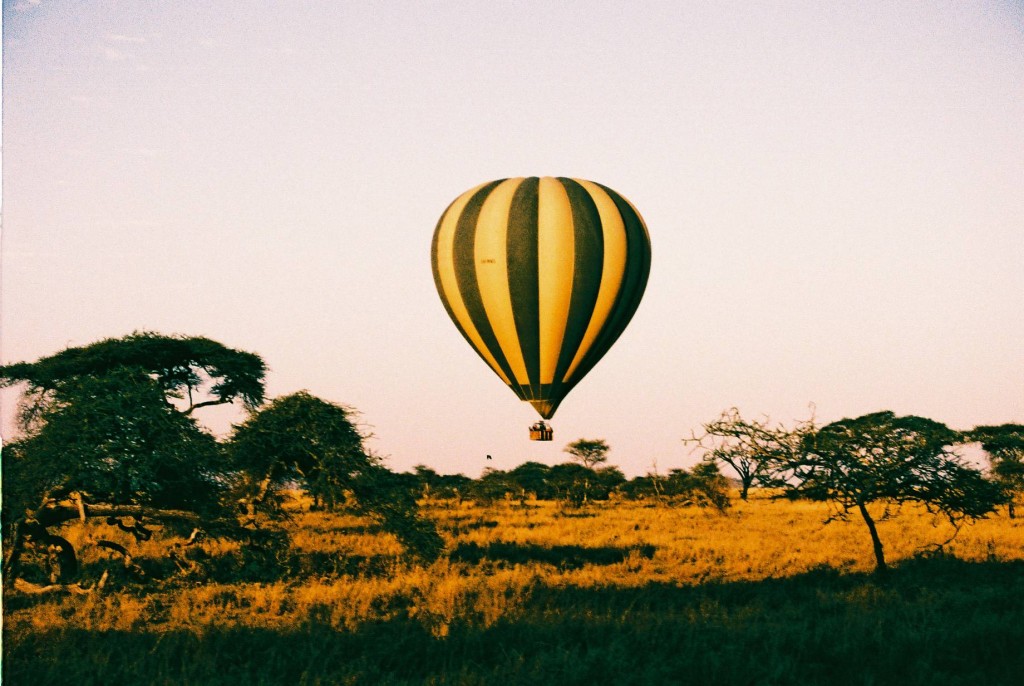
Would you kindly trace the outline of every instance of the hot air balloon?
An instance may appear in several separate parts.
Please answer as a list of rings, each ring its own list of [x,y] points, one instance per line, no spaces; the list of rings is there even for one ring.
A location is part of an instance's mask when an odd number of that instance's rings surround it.
[[[439,296],[456,327],[485,362],[519,398],[530,403],[543,419],[530,429],[533,440],[552,440],[552,430],[543,420],[551,419],[562,400],[605,354],[622,333],[635,312],[645,290],[650,268],[650,240],[645,224],[632,204],[613,190],[591,181],[558,177],[507,178],[481,184],[457,197],[441,216],[434,233],[431,253],[433,273]]]

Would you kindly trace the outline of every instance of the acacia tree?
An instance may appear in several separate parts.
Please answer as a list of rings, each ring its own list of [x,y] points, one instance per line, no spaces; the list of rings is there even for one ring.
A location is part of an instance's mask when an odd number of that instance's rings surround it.
[[[30,545],[56,546],[62,553],[51,580],[65,582],[75,575],[75,552],[69,543],[47,529],[72,518],[107,517],[109,523],[144,537],[143,518],[194,524],[216,514],[223,485],[217,442],[196,424],[190,413],[199,407],[239,400],[248,406],[262,401],[265,366],[257,355],[230,349],[209,339],[159,336],[151,333],[138,333],[119,339],[108,339],[85,347],[71,348],[33,363],[17,363],[0,368],[0,385],[27,384],[20,403],[19,422],[21,437],[4,449],[4,518],[10,543],[4,565],[6,573],[16,577],[21,554]],[[110,550],[121,547],[106,541]]]
[[[979,426],[966,434],[965,439],[980,442],[983,449],[989,456],[992,479],[1002,487],[1009,518],[1015,518],[1015,501],[1024,490],[1024,425],[1012,424],[1005,424],[997,426]]]
[[[737,408],[731,408],[722,412],[719,418],[703,425],[703,432],[700,436],[691,431],[691,438],[682,440],[706,451],[704,459],[710,462],[725,464],[735,472],[740,482],[740,498],[747,501],[750,488],[757,484],[765,484],[771,481],[770,467],[799,453],[803,439],[813,428],[813,419],[798,424],[791,430],[780,424],[773,424],[769,418],[750,420],[743,419]]]
[[[243,503],[253,519],[258,509],[272,506],[274,492],[292,483],[299,483],[313,496],[316,502],[330,509],[346,506],[378,519],[382,525],[418,554],[429,559],[437,558],[444,544],[431,522],[418,516],[415,490],[406,478],[385,468],[381,460],[364,449],[364,438],[353,421],[353,410],[301,391],[274,400],[235,427],[226,445],[232,467],[238,474]]]
[[[728,481],[721,473],[716,463],[711,461],[702,461],[688,471],[683,469],[671,469],[665,483],[665,495],[681,497],[686,504],[692,503],[702,507],[713,506],[720,512],[724,512],[731,506]]]
[[[984,517],[1001,501],[1001,490],[978,471],[965,465],[951,448],[961,439],[959,433],[934,420],[913,416],[898,417],[889,410],[832,423],[806,436],[798,454],[774,459],[772,467],[782,478],[778,483],[785,486],[789,494],[827,502],[833,509],[830,519],[845,519],[854,510],[860,514],[870,534],[878,573],[887,569],[883,546],[870,506],[877,503],[885,505],[884,517],[894,515],[894,506],[913,501],[921,503],[931,512],[944,516],[954,526],[954,537],[964,521]]]
[[[4,466],[16,470],[5,486],[5,504],[28,510],[78,494],[92,502],[116,504],[144,504],[156,507],[201,510],[212,506],[221,487],[217,473],[219,449],[213,437],[199,428],[194,419],[168,407],[162,391],[143,371],[121,367],[100,378],[87,376],[68,380],[61,386],[60,393],[44,407],[14,446],[13,460]]]
[[[214,438],[199,427],[194,419],[167,406],[162,390],[142,371],[125,368],[113,370],[103,377],[80,377],[63,383],[58,394],[39,411],[23,437],[4,448],[4,520],[11,525],[7,532],[10,541],[4,566],[9,581],[20,576],[20,561],[27,548],[58,550],[58,557],[47,562],[50,584],[68,584],[77,574],[77,554],[70,542],[50,531],[51,527],[75,518],[104,517],[109,525],[131,532],[139,541],[149,537],[146,523],[151,521],[208,528],[232,528],[221,521],[220,500],[224,483],[219,474],[220,450]],[[95,544],[126,555],[124,548],[102,538]]]
[[[185,401],[181,411],[187,415],[202,407],[240,402],[250,410],[263,402],[266,366],[260,355],[230,348],[205,337],[169,336],[142,331],[119,338],[108,338],[86,346],[69,348],[31,363],[20,362],[0,367],[0,387],[23,382],[28,383],[22,402],[22,419],[27,423],[52,400],[59,396],[60,390],[69,380],[86,376],[102,377],[117,369],[129,368],[145,372],[163,390],[166,402]]]
[[[602,439],[587,439],[581,438],[569,444],[564,448],[564,452],[568,453],[572,460],[580,464],[588,469],[593,469],[598,465],[607,462],[610,448],[606,441]]]

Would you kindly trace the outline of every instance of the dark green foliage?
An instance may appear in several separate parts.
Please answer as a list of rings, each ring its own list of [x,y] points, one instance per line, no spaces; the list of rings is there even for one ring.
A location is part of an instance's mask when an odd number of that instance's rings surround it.
[[[470,487],[470,492],[475,500],[481,503],[491,503],[509,496],[523,503],[532,495],[539,499],[550,499],[557,496],[548,479],[550,468],[538,462],[526,462],[510,471],[497,470],[492,468],[485,469],[480,478],[473,482]]]
[[[171,336],[143,332],[65,350],[32,363],[17,363],[0,368],[0,384],[28,383],[21,402],[22,436],[4,450],[5,516],[40,507],[43,499],[59,500],[76,491],[87,503],[142,504],[160,508],[180,508],[209,511],[215,508],[225,484],[221,454],[217,442],[188,416],[195,408],[239,400],[250,407],[262,401],[265,366],[259,355],[233,350],[207,338]],[[188,406],[181,413],[171,401],[186,398]],[[206,400],[195,397],[205,388]]]
[[[664,477],[651,473],[630,479],[619,487],[618,492],[623,496],[632,500],[640,500],[651,499],[661,497],[663,492],[662,485]]]
[[[596,487],[591,497],[597,500],[607,500],[612,492],[626,482],[626,477],[618,467],[609,465],[594,470],[596,474],[597,478],[595,483]]]
[[[898,417],[891,412],[880,412],[853,419],[846,419],[827,425],[808,437],[798,460],[786,463],[798,481],[791,487],[804,496],[832,502],[847,510],[861,503],[918,501],[953,518],[983,516],[992,510],[994,490],[986,486],[981,473],[962,464],[950,448],[958,442],[959,434],[939,422],[915,416]]]
[[[556,465],[550,469],[548,481],[557,497],[576,506],[586,503],[591,494],[592,486],[596,479],[596,472],[578,463],[571,462]]]
[[[531,461],[526,461],[508,472],[508,477],[518,491],[516,495],[524,500],[531,493],[538,499],[550,499],[554,494],[554,490],[548,482],[550,468],[542,463]]]
[[[420,516],[417,509],[416,492],[405,475],[393,472],[374,462],[359,472],[351,482],[351,490],[354,496],[354,505],[357,512],[376,518],[383,529],[394,535],[413,552],[425,560],[433,560],[440,556],[445,545],[432,521]]]
[[[275,400],[251,414],[244,422],[234,427],[226,446],[232,468],[244,476],[246,496],[261,500],[272,490],[300,482],[314,498],[330,509],[342,504],[356,477],[376,461],[366,453],[363,444],[364,438],[351,419],[351,409],[319,399],[304,390]]]
[[[556,497],[575,506],[581,506],[592,500],[606,500],[614,489],[625,481],[625,477],[617,467],[607,467],[595,470],[574,462],[556,465],[550,469],[547,481]]]
[[[1001,501],[1002,491],[978,471],[963,464],[950,448],[962,439],[960,434],[933,420],[914,416],[897,417],[893,412],[884,411],[832,423],[805,437],[799,455],[777,459],[774,467],[790,494],[830,503],[836,507],[835,516],[844,517],[855,508],[863,517],[871,535],[879,572],[887,567],[873,517],[866,507],[873,503],[892,505],[914,501],[922,503],[931,511],[942,515],[958,528],[962,520],[986,516]]]
[[[729,482],[719,471],[717,463],[713,461],[705,461],[694,466],[691,470],[675,469],[671,470],[665,484],[665,493],[670,497],[680,498],[702,507],[712,506],[720,511],[724,511],[730,507],[729,488]]]
[[[572,461],[551,467],[535,462],[526,462],[510,471],[487,468],[480,477],[472,483],[471,493],[478,502],[488,504],[509,496],[523,503],[532,494],[539,499],[552,499],[563,500],[575,506],[580,506],[591,500],[606,500],[611,492],[626,480],[618,467],[610,466],[594,470]]]
[[[151,376],[168,397],[183,398],[187,401],[186,413],[203,406],[228,403],[239,400],[248,408],[254,408],[263,401],[266,367],[261,357],[255,354],[232,349],[212,340],[201,337],[166,336],[150,332],[137,332],[124,337],[105,339],[83,347],[70,348],[32,363],[17,363],[0,367],[0,381],[4,386],[24,381],[29,384],[27,414],[31,419],[33,406],[47,397],[50,391],[59,390],[66,382],[81,377],[101,378],[118,369],[127,368],[139,370]],[[208,384],[206,392],[211,398],[203,401],[195,397]]]
[[[1015,517],[1016,500],[1024,491],[1024,425],[1007,424],[996,426],[980,426],[965,434],[965,440],[978,441],[989,456],[992,480],[1004,490],[1004,500],[1011,518]]]
[[[422,464],[414,466],[414,474],[418,487],[419,492],[425,497],[444,499],[461,499],[467,495],[472,484],[472,479],[462,474],[440,474],[428,466]]]
[[[12,578],[18,574],[23,551],[30,545],[56,538],[46,527],[65,521],[68,509],[83,519],[106,511],[115,522],[128,509],[135,521],[131,530],[142,535],[141,517],[202,517],[205,525],[217,530],[237,529],[222,505],[227,482],[222,451],[213,436],[200,428],[190,416],[196,408],[240,400],[249,407],[262,401],[265,365],[258,355],[233,350],[206,338],[171,337],[145,332],[65,350],[32,363],[17,363],[0,368],[0,385],[27,384],[20,406],[21,437],[6,446],[3,457],[4,519],[7,542],[4,570]],[[56,580],[64,583],[70,579],[63,566]]]
[[[73,492],[82,492],[87,501],[120,504],[143,504],[162,508],[213,509],[224,484],[217,476],[221,461],[219,448],[214,439],[196,425],[195,421],[165,404],[162,387],[142,370],[122,367],[108,370],[103,376],[82,376],[65,379],[37,415],[24,436],[4,449],[4,508],[14,514],[40,507],[44,498],[61,499]]]
[[[267,507],[272,491],[299,482],[323,507],[332,508],[347,505],[379,519],[383,527],[422,557],[434,559],[444,545],[432,524],[417,515],[417,482],[415,476],[397,474],[383,467],[379,459],[365,451],[362,435],[352,421],[352,410],[300,391],[274,400],[234,428],[227,447],[233,469],[239,474],[244,500],[257,505]]]
[[[473,482],[470,487],[470,495],[476,501],[482,504],[489,504],[502,499],[508,494],[516,493],[516,485],[505,471],[491,468],[486,468],[478,479]]]
[[[979,426],[965,434],[966,439],[983,443],[981,447],[995,459],[1016,458],[1020,459],[1021,455],[1024,451],[1024,425],[1012,424],[1005,424],[996,426]]]

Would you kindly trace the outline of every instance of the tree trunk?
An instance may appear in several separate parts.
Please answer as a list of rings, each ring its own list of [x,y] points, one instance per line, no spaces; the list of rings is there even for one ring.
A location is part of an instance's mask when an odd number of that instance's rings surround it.
[[[19,571],[18,567],[21,555],[24,548],[24,542],[23,521],[19,520],[13,524],[12,541],[6,551],[7,557],[4,561],[2,571],[3,576],[8,583],[16,579]]]
[[[869,530],[871,536],[876,563],[876,573],[883,574],[888,570],[884,555],[883,546],[879,537],[875,523],[868,511],[864,503],[858,503],[859,510]]]
[[[741,492],[740,494],[741,500],[746,501],[748,498],[748,492],[751,485],[752,479],[747,478],[743,478],[741,481]]]

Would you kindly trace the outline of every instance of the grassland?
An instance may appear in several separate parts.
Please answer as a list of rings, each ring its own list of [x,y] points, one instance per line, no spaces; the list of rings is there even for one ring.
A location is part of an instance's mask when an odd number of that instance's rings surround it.
[[[145,584],[115,573],[105,590],[88,595],[5,596],[4,684],[32,684],[724,684],[1024,684],[1024,521],[997,516],[970,526],[940,552],[926,545],[947,538],[950,531],[923,511],[908,509],[880,526],[894,570],[885,579],[873,575],[870,543],[861,521],[822,523],[827,514],[820,504],[751,499],[726,513],[616,501],[573,510],[551,502],[501,503],[488,507],[442,501],[424,506],[447,540],[447,555],[427,567],[406,558],[399,543],[364,519],[295,508],[284,526],[292,536],[289,549],[271,558],[254,558],[238,543],[211,539],[202,543],[202,573],[178,574],[166,559],[167,547],[176,540],[169,530],[140,545],[110,527],[70,524],[60,533],[79,545],[86,577],[112,564],[101,549],[83,544],[101,535],[130,547],[151,578]]]

